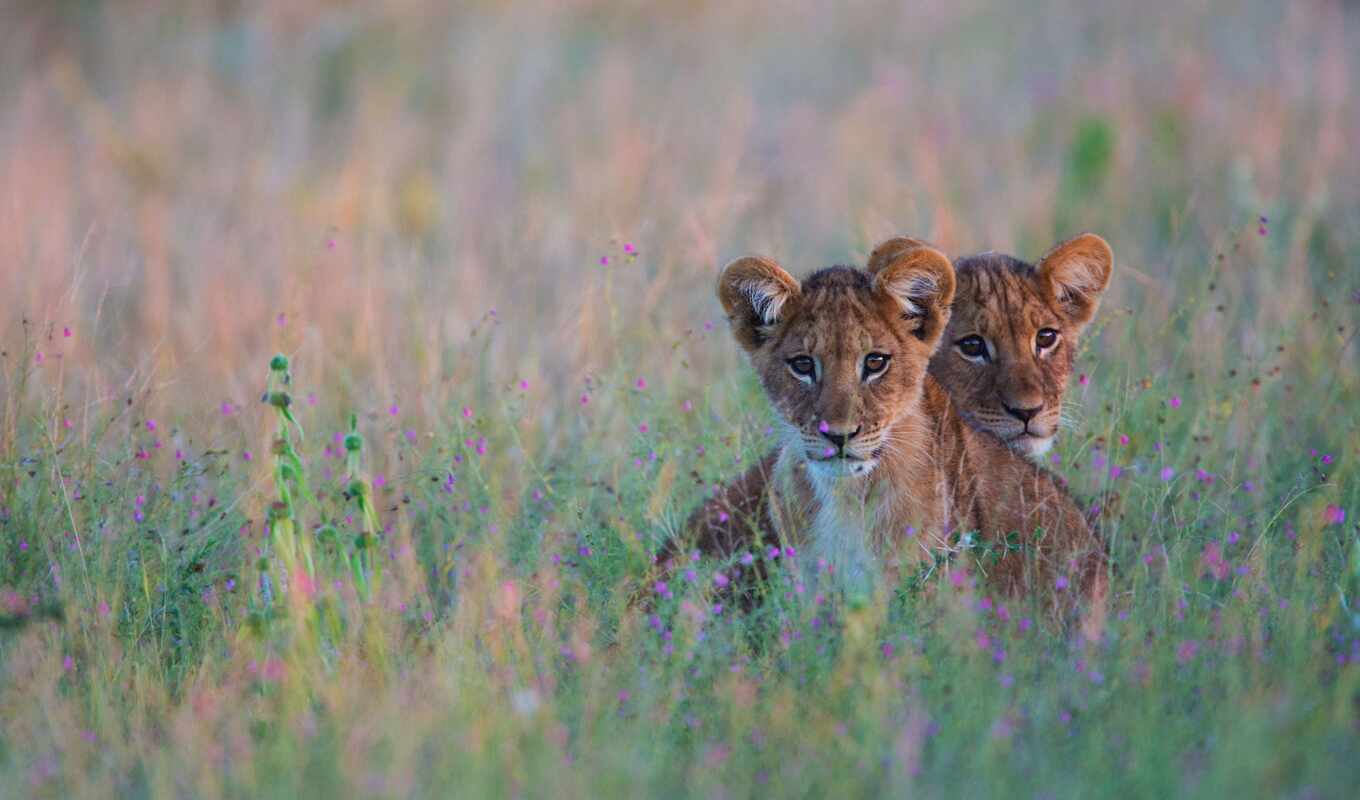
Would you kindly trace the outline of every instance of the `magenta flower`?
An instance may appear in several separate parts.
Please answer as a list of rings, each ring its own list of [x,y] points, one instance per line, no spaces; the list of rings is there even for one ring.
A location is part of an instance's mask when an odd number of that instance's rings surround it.
[[[1173,467],[1167,466],[1160,471],[1160,477],[1162,481],[1167,482],[1171,481],[1175,475],[1175,470]]]
[[[1184,640],[1177,647],[1176,653],[1177,661],[1182,665],[1187,664],[1195,658],[1199,649],[1199,643],[1194,640]]]
[[[822,420],[819,424],[818,428],[819,432],[824,434],[829,432],[830,428],[829,424],[826,420]]]
[[[590,401],[589,395],[584,393],[580,396],[579,401],[581,406],[586,406]]]
[[[1079,377],[1078,381],[1080,386],[1085,386],[1089,385],[1089,378],[1086,374],[1082,373]]]
[[[400,412],[399,406],[394,403],[389,407],[388,411],[391,416],[398,416]]]
[[[1173,409],[1177,409],[1181,407],[1182,401],[1179,395],[1172,395],[1167,402],[1168,406]]]
[[[71,338],[73,334],[71,328],[68,326],[63,328],[63,334],[64,338]]]
[[[609,262],[608,256],[601,256],[598,263],[602,266],[607,266]]]
[[[472,419],[473,415],[473,410],[469,407],[465,406],[462,410],[462,414],[465,419]],[[585,395],[582,395],[582,401],[583,405],[586,402]]]
[[[625,252],[631,254],[635,252],[634,246],[630,243],[626,243],[622,246]]]
[[[1060,591],[1069,588],[1069,581],[1067,577],[1059,575],[1055,581],[1055,588]]]
[[[1324,517],[1327,524],[1339,525],[1344,524],[1346,516],[1346,510],[1338,505],[1330,504],[1325,508]]]
[[[148,431],[153,432],[157,430],[157,425],[154,419],[148,419],[145,424]]]
[[[639,377],[635,384],[636,389],[640,391],[647,389],[647,383],[644,377]]]
[[[1119,441],[1120,445],[1126,446],[1130,444],[1130,437],[1126,434],[1120,434]]]
[[[639,425],[638,429],[641,434],[645,434],[649,432],[649,428],[648,424],[644,422]]]

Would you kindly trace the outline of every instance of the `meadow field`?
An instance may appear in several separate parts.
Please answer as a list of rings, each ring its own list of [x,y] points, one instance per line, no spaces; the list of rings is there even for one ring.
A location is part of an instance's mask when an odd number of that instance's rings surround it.
[[[7,0],[0,20],[0,797],[1352,797],[1360,784],[1360,6],[1327,0],[1158,2],[660,3]],[[1077,364],[1064,431],[1048,465],[1099,511],[1114,563],[1112,607],[1092,642],[1052,628],[1025,603],[987,595],[963,554],[853,607],[808,590],[773,555],[767,603],[742,613],[715,591],[733,565],[702,560],[659,584],[652,557],[714,485],[732,479],[774,446],[771,411],[733,343],[712,288],[721,265],[748,252],[768,253],[796,273],[863,259],[878,240],[911,233],[959,255],[993,248],[1030,258],[1083,229],[1101,233],[1115,249],[1114,280]]]

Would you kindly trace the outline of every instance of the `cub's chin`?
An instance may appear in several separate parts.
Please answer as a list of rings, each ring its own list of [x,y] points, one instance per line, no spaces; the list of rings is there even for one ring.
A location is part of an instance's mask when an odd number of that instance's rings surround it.
[[[1008,446],[1017,452],[1031,459],[1038,460],[1048,453],[1052,447],[1055,438],[1054,434],[1044,437],[1039,437],[1027,434],[1022,434],[1007,441]]]
[[[877,467],[879,462],[877,458],[856,459],[852,458],[833,458],[817,459],[809,458],[806,463],[810,474],[820,479],[836,479],[852,477],[861,477],[869,474]]]

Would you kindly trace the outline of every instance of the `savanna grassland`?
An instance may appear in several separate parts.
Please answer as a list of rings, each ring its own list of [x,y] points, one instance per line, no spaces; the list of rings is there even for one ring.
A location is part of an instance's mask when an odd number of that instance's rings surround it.
[[[0,797],[527,796],[1351,796],[1360,782],[1360,178],[1360,7],[1338,2],[1040,3],[693,4],[351,2],[8,2],[0,13]],[[1030,258],[1081,229],[1101,232],[1117,254],[1113,283],[1077,363],[1064,433],[1049,465],[1100,512],[1115,566],[1112,605],[1093,642],[1050,629],[1027,605],[987,595],[967,547],[855,609],[805,589],[778,552],[762,607],[740,614],[713,591],[741,565],[700,561],[659,584],[651,557],[713,485],[731,479],[773,446],[770,411],[731,340],[712,291],[718,268],[738,254],[768,253],[796,272],[863,259],[878,240],[909,232],[959,254],[994,248]]]

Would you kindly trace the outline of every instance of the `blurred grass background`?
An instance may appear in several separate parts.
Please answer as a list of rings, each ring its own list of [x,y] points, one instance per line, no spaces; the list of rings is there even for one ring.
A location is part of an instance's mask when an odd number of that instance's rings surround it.
[[[1356,538],[1360,192],[1360,11],[1341,2],[1037,3],[543,3],[145,2],[0,1],[0,400],[0,796],[831,794],[1158,794],[1340,796],[1355,784],[1360,567]],[[728,338],[711,287],[722,263],[752,251],[774,256],[795,273],[862,259],[879,239],[909,232],[959,254],[994,248],[1030,259],[1080,229],[1102,233],[1116,250],[1115,278],[1071,390],[1076,417],[1055,463],[1084,498],[1116,487],[1124,502],[1106,529],[1119,565],[1117,617],[1096,647],[1026,634],[965,585],[844,616],[795,600],[749,622],[709,613],[708,565],[651,620],[627,602],[651,589],[647,557],[705,490],[769,447],[765,407]],[[290,355],[315,502],[298,502],[298,544],[264,529],[279,488],[273,408],[258,402],[272,354]],[[383,575],[370,592],[346,571],[364,523],[347,488],[343,433],[353,411],[365,438],[361,473],[380,516]]]

